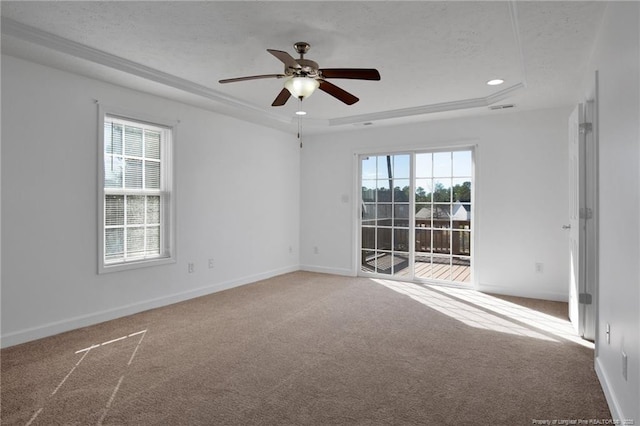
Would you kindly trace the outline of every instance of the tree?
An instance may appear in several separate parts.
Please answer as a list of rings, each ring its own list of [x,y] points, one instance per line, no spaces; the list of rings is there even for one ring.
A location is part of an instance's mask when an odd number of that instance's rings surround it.
[[[471,202],[471,182],[467,181],[460,185],[455,185],[453,189],[454,201],[463,202]]]
[[[434,191],[433,196],[434,202],[451,202],[451,189],[444,186],[441,182],[437,182],[434,186]]]
[[[396,187],[394,189],[394,201],[397,202],[408,202],[409,200],[409,190],[410,190],[409,186],[405,186],[404,188]]]

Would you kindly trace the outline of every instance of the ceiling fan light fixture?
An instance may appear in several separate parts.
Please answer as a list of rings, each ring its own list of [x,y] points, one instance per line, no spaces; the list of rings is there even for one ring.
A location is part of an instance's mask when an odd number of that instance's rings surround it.
[[[307,114],[307,112],[302,110],[298,110],[300,111],[296,111],[295,114],[299,116],[303,116]]]
[[[310,96],[319,87],[320,83],[316,79],[309,77],[291,77],[285,81],[284,85],[287,90],[295,97],[304,99]]]

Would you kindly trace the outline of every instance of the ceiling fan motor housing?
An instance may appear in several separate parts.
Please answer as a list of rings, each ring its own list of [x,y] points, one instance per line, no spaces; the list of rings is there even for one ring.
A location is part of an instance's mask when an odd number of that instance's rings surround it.
[[[285,71],[286,75],[288,70],[292,75],[308,77],[312,77],[314,78],[319,77],[319,71],[318,73],[319,66],[317,62],[311,60],[305,59],[296,59],[296,61],[301,67],[297,69],[293,69],[289,68]]]

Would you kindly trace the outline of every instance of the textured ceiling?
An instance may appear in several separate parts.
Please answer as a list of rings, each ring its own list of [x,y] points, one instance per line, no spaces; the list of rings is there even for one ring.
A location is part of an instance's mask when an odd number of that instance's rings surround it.
[[[294,129],[295,98],[278,108],[269,106],[282,87],[282,80],[258,80],[221,85],[219,79],[257,74],[281,73],[284,66],[265,49],[285,50],[296,56],[291,45],[298,40],[312,44],[306,57],[326,68],[341,67],[378,68],[382,81],[331,80],[361,100],[350,107],[320,91],[303,102],[309,127],[320,131],[373,121],[382,124],[489,112],[488,104],[516,104],[516,109],[531,109],[570,105],[577,101],[583,67],[587,63],[606,2],[507,2],[501,1],[445,2],[353,1],[331,2],[220,1],[198,2],[2,2],[2,52],[154,93],[284,129]],[[484,82],[498,76],[506,81],[502,86],[490,87]]]

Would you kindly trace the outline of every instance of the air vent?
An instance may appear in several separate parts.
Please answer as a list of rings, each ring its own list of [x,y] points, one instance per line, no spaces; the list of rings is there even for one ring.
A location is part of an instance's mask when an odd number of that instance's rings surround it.
[[[489,109],[492,110],[499,110],[504,109],[513,108],[516,106],[513,104],[502,104],[504,105],[499,105],[489,106]]]

